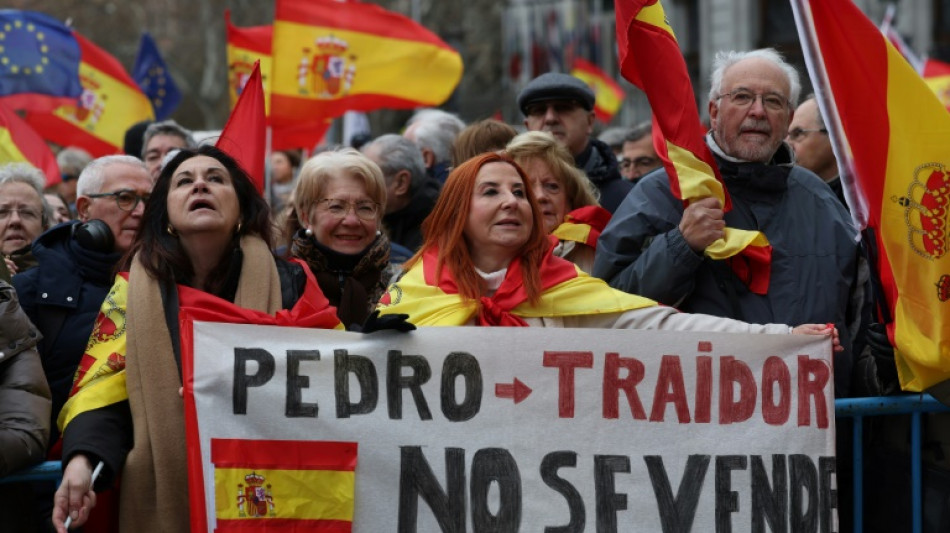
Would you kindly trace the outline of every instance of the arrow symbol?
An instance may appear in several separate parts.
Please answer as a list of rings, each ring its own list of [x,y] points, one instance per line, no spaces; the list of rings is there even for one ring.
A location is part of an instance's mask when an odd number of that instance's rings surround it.
[[[512,384],[497,383],[495,386],[495,395],[499,398],[513,398],[516,405],[529,396],[532,391],[532,389],[527,386],[515,377]]]

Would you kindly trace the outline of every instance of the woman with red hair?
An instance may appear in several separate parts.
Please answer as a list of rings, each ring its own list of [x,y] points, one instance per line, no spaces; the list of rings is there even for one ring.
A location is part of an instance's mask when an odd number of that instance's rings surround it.
[[[423,225],[424,241],[420,251],[406,263],[404,276],[391,286],[380,302],[380,315],[406,313],[410,323],[420,326],[459,326],[463,325],[615,328],[714,331],[720,332],[834,334],[837,349],[837,333],[826,325],[808,324],[793,328],[777,324],[758,325],[707,315],[679,313],[675,309],[658,305],[651,300],[612,289],[602,280],[590,277],[573,264],[552,254],[554,239],[548,236],[536,201],[530,193],[526,176],[520,167],[507,155],[488,153],[473,158],[456,168],[450,175],[432,212]]]

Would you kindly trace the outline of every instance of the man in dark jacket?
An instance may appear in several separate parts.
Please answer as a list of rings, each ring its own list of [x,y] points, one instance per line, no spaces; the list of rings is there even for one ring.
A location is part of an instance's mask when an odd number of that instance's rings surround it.
[[[394,134],[386,134],[363,146],[362,150],[365,155],[380,166],[386,183],[387,195],[383,221],[391,242],[399,244],[413,251],[417,251],[422,243],[421,224],[432,210],[441,188],[440,181],[427,175],[422,154],[414,142],[402,136]]]
[[[805,169],[794,165],[790,148],[783,142],[800,90],[797,72],[772,50],[720,53],[715,60],[709,104],[711,131],[705,140],[714,154],[733,206],[726,214],[716,198],[699,199],[686,207],[672,194],[666,172],[654,172],[643,177],[612,218],[599,239],[593,274],[618,289],[645,296],[687,312],[709,314],[759,323],[835,323],[846,351],[835,355],[835,393],[840,397],[848,394],[852,366],[850,320],[860,309],[852,295],[861,288],[857,280],[858,247],[849,215],[821,179]],[[725,261],[716,261],[704,256],[705,248],[723,236],[723,226],[762,231],[772,246],[769,284],[765,295],[752,292]]]
[[[45,337],[38,347],[53,397],[51,444],[57,440],[56,419],[68,396],[76,369],[82,357],[100,307],[114,280],[116,262],[129,247],[138,229],[146,199],[153,185],[143,163],[133,156],[107,156],[95,160],[82,171],[77,184],[77,209],[80,220],[58,225],[40,236],[33,245],[33,253],[38,261],[38,266],[12,278],[23,308]]]
[[[619,171],[617,158],[609,146],[591,136],[594,120],[595,94],[586,83],[576,77],[560,73],[546,73],[529,82],[517,97],[518,106],[525,116],[524,124],[528,131],[545,131],[550,133],[571,152],[575,159],[575,163],[600,190],[600,205],[613,213],[634,185],[622,178]]]

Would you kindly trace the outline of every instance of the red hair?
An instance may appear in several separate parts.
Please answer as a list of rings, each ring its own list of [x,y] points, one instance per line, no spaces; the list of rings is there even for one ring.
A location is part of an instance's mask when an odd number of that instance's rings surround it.
[[[495,153],[486,153],[470,159],[454,169],[448,177],[433,209],[422,225],[424,240],[420,250],[403,266],[407,270],[418,262],[426,251],[435,246],[439,251],[436,275],[441,276],[442,268],[448,266],[462,296],[478,300],[484,293],[484,282],[476,271],[464,233],[465,228],[471,209],[471,203],[477,176],[484,165],[491,163],[507,163],[517,170],[527,192],[528,180],[524,171],[507,155]],[[550,244],[544,231],[543,220],[533,195],[525,194],[531,208],[533,226],[528,239],[517,255],[521,260],[524,286],[530,302],[535,304],[539,301],[541,291],[540,266],[547,248]]]

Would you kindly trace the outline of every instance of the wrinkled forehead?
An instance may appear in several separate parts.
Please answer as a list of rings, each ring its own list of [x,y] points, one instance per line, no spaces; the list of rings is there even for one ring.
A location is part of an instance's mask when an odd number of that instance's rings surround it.
[[[4,205],[19,204],[42,205],[42,198],[32,186],[26,183],[18,181],[11,181],[0,185],[0,204]]]
[[[754,57],[742,60],[730,66],[724,71],[722,79],[721,93],[728,93],[738,89],[747,89],[755,92],[779,94],[787,99],[790,95],[790,82],[785,72],[778,65],[768,60]]]

